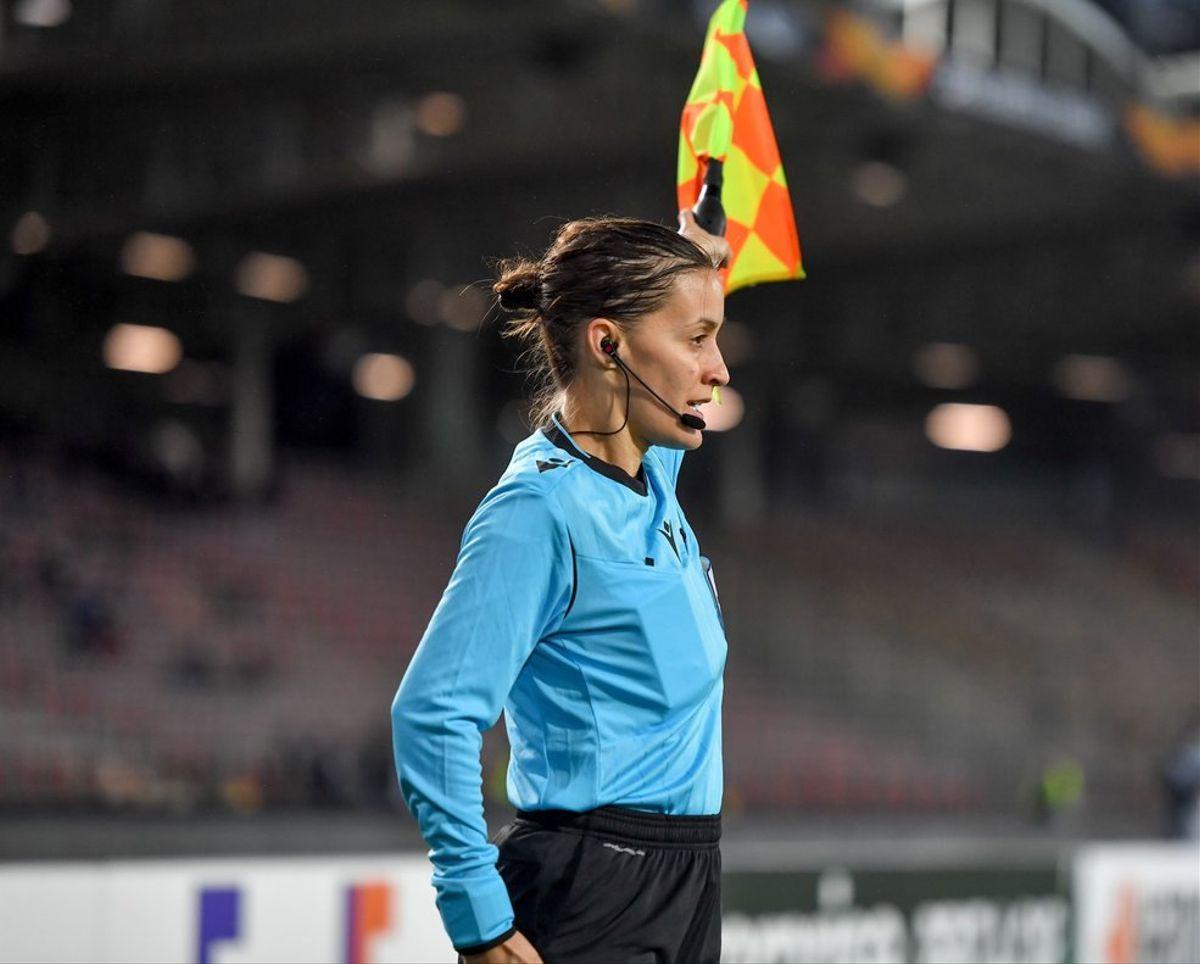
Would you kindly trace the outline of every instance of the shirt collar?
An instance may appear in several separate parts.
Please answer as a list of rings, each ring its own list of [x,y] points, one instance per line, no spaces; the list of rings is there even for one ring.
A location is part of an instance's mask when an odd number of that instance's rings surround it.
[[[630,489],[640,496],[647,496],[644,459],[636,476],[630,476],[624,469],[600,459],[582,449],[573,439],[560,420],[560,412],[552,415],[550,423],[540,430],[553,444],[578,458],[590,469]]]

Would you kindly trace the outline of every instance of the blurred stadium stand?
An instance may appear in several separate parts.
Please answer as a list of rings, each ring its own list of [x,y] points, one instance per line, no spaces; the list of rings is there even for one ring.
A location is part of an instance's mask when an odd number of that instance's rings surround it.
[[[381,814],[399,826],[386,706],[447,579],[466,517],[525,432],[524,379],[487,316],[488,259],[540,248],[563,219],[604,212],[670,219],[678,117],[711,4],[646,0],[566,3],[214,2],[2,0],[0,10],[0,558],[0,806],[5,816],[161,815]],[[1200,19],[1190,2],[959,0],[846,4],[755,0],[749,23],[799,222],[809,280],[742,291],[731,298],[724,344],[745,418],[686,460],[680,494],[715,565],[730,633],[725,760],[731,817],[1003,819],[1072,832],[1156,833],[1162,822],[1161,764],[1197,704],[1200,575],[1200,263]],[[981,406],[1005,427],[992,452],[947,447],[932,422],[941,405]],[[502,797],[503,737],[489,733],[484,754],[490,803]],[[33,855],[45,837],[3,845]]]
[[[448,576],[457,544],[456,519],[401,488],[326,462],[290,465],[285,486],[268,505],[193,507],[137,498],[90,469],[5,454],[0,622],[6,641],[0,684],[5,690],[0,789],[6,807],[191,813],[213,808],[244,812],[295,807],[392,806],[392,780],[382,712]],[[767,525],[730,527],[705,547],[717,558],[731,641],[725,736],[731,811],[1019,813],[1033,773],[1054,752],[1070,752],[1084,766],[1096,816],[1136,819],[1156,805],[1155,765],[1194,696],[1194,680],[1162,669],[1187,664],[1194,647],[1194,607],[1200,576],[1188,537],[1135,531],[1121,554],[1066,533],[991,521],[957,522],[891,512],[872,518],[838,511],[780,516]],[[503,763],[502,747],[493,745],[489,763]]]

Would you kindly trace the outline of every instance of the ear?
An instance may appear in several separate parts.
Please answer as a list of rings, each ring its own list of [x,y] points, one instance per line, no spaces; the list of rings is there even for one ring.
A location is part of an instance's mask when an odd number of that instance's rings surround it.
[[[587,357],[601,361],[607,368],[614,364],[602,346],[603,342],[608,339],[619,349],[621,345],[622,331],[612,320],[604,318],[594,318],[587,326],[585,333]]]

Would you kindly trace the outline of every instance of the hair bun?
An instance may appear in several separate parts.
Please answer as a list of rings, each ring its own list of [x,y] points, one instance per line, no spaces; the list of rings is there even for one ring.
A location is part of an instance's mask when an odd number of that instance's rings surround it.
[[[524,262],[506,269],[493,286],[493,291],[497,294],[500,306],[506,311],[515,312],[536,310],[539,306],[541,282],[538,266],[531,262]]]

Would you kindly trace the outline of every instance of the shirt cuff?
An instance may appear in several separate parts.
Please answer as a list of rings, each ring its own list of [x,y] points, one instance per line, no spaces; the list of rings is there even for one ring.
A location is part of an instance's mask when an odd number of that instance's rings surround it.
[[[454,947],[462,954],[464,948],[470,949],[508,939],[514,926],[514,915],[508,891],[499,873],[494,867],[484,874],[467,878],[435,879],[438,891],[437,903],[447,932]]]
[[[485,943],[466,947],[455,947],[456,951],[465,957],[470,955],[481,954],[503,943],[511,938],[517,931],[516,926],[510,928],[507,932]]]

